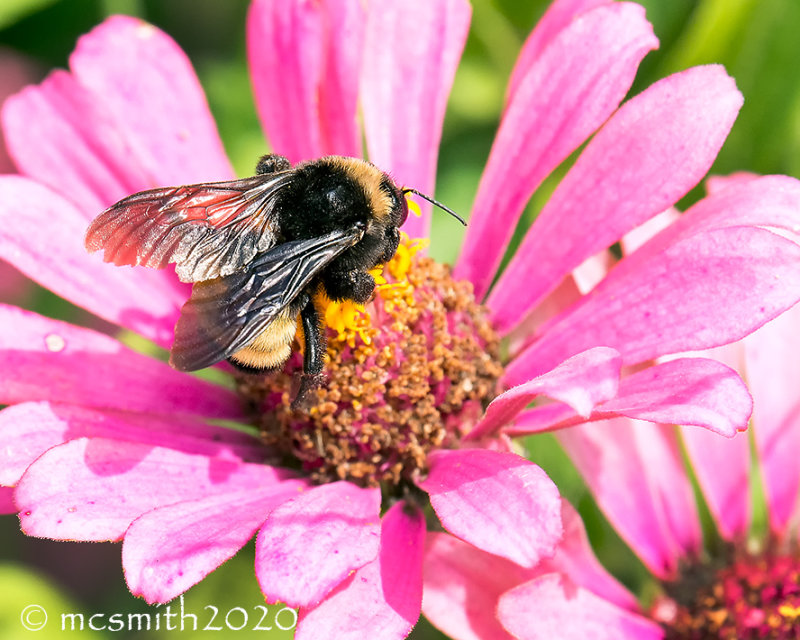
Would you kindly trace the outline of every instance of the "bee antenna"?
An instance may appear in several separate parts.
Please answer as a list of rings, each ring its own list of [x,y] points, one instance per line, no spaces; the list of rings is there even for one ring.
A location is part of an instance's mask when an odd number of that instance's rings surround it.
[[[413,193],[417,195],[436,206],[448,213],[455,218],[465,226],[467,226],[467,222],[452,210],[434,199],[412,188],[403,188],[401,193]]]

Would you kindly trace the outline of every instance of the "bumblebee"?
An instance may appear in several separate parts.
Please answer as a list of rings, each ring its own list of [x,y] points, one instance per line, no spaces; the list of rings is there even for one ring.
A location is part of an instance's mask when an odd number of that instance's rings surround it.
[[[407,192],[413,192],[439,206],[465,224],[455,213],[414,189],[400,189],[388,176],[369,162],[335,155],[291,166],[284,156],[266,155],[258,162],[255,176],[238,180],[153,189],[128,196],[101,213],[90,225],[84,242],[89,252],[103,249],[105,262],[161,268],[174,262],[179,280],[193,283],[191,295],[181,310],[170,355],[170,365],[181,371],[195,371],[226,359],[236,367],[253,372],[278,371],[289,358],[299,319],[304,335],[304,364],[295,406],[323,381],[324,336],[312,297],[321,286],[330,299],[365,303],[374,295],[375,281],[367,271],[393,258],[400,241],[399,228],[408,217]]]

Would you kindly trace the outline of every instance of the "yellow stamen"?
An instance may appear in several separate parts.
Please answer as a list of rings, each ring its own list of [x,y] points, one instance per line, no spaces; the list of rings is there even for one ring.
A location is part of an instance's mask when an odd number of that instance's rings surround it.
[[[428,245],[427,239],[419,239],[411,240],[405,233],[401,233],[401,242],[395,255],[384,265],[379,265],[369,271],[375,280],[377,293],[384,302],[384,308],[388,311],[392,311],[399,305],[413,306],[414,302],[413,293],[415,288],[409,282],[407,277],[412,265],[413,256]],[[355,349],[357,337],[363,345],[371,345],[373,337],[377,331],[371,324],[371,317],[363,305],[346,300],[340,302],[330,300],[322,289],[315,299],[327,326],[338,334],[334,339]]]
[[[394,257],[389,262],[387,266],[392,276],[398,279],[403,279],[407,274],[411,264],[412,253],[411,253],[406,245],[400,244]]]
[[[429,239],[417,239],[411,240],[406,233],[401,233],[401,242],[394,256],[389,262],[387,266],[390,273],[396,280],[400,281],[406,279],[414,255],[423,249],[427,247],[429,243]]]
[[[420,207],[418,203],[412,199],[408,193],[406,193],[405,196],[407,203],[408,208],[411,213],[418,217],[421,217],[421,211]]]
[[[337,332],[336,340],[346,343],[354,349],[356,337],[360,338],[361,342],[366,345],[371,344],[374,330],[371,325],[370,316],[366,311],[364,305],[355,303],[349,300],[339,301],[331,301],[324,294],[320,294],[318,300],[320,300],[325,310],[324,315],[326,325]]]
[[[785,618],[789,618],[793,619],[800,618],[800,606],[791,606],[793,605],[781,605],[778,609],[778,613]]]
[[[387,284],[387,281],[383,274],[384,269],[384,265],[379,265],[369,270],[368,273],[373,276],[377,286],[379,286]]]

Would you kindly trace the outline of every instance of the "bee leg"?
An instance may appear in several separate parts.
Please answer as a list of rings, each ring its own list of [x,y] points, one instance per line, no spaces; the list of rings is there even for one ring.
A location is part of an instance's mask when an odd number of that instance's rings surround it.
[[[291,164],[287,158],[283,156],[275,154],[269,154],[261,157],[257,163],[255,171],[256,175],[263,175],[287,170],[291,168]]]
[[[375,281],[373,277],[365,271],[354,270],[345,272],[328,272],[323,275],[322,282],[328,297],[335,301],[349,299],[361,304],[368,302],[374,293]]]
[[[325,340],[320,328],[320,321],[318,312],[313,302],[309,299],[300,313],[303,329],[305,344],[303,373],[300,377],[300,386],[296,396],[292,403],[291,408],[295,410],[301,409],[305,410],[309,409],[307,398],[308,393],[322,385],[324,381],[323,368],[324,364]]]
[[[400,243],[400,233],[397,227],[390,227],[386,232],[385,241],[385,249],[380,259],[380,263],[387,263],[393,258],[396,253]]]

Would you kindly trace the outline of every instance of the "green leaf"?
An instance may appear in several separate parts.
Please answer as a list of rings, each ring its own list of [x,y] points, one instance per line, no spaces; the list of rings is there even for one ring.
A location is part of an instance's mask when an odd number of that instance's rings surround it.
[[[0,639],[13,640],[35,637],[39,640],[50,640],[63,639],[64,635],[61,629],[61,616],[65,613],[80,613],[81,609],[61,592],[48,580],[34,571],[13,563],[1,563],[0,568]]]
[[[730,57],[731,52],[738,48],[743,34],[747,31],[754,13],[761,8],[762,0],[706,0],[701,2],[692,15],[688,25],[681,37],[664,61],[662,68],[664,75],[696,65],[714,63]]]
[[[21,19],[55,2],[55,0],[3,0],[0,3],[0,28],[4,28],[15,23]]]

